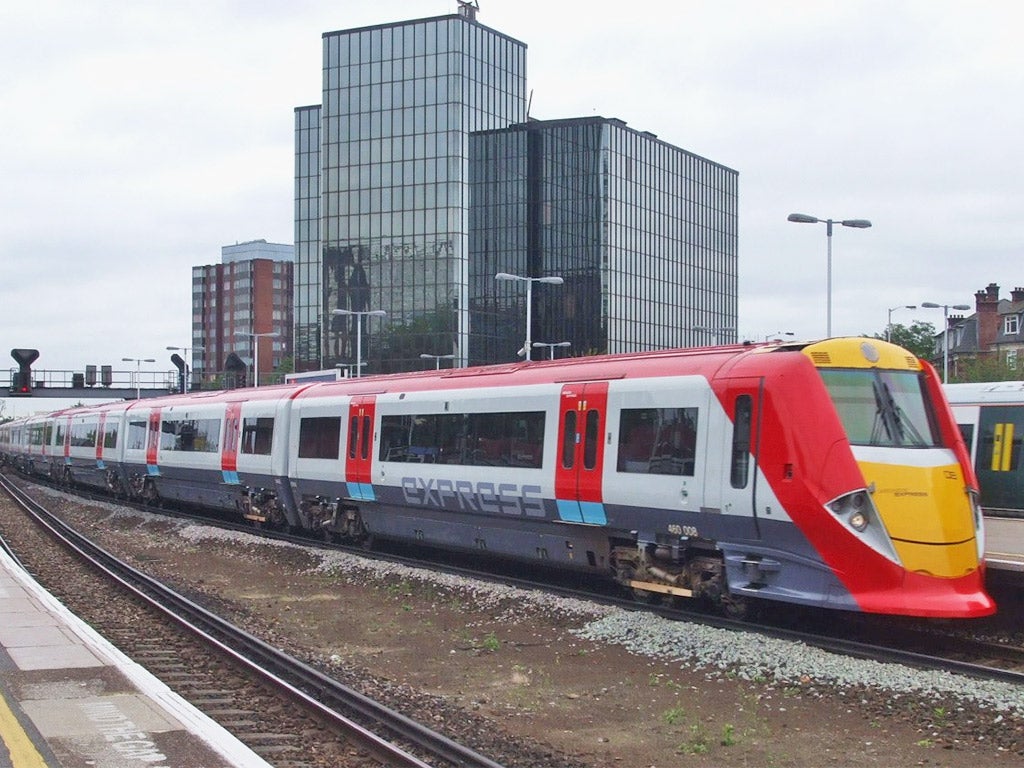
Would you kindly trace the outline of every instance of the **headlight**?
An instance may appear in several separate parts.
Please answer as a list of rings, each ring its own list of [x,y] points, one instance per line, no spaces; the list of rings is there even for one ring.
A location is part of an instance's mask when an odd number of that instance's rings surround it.
[[[865,515],[859,512],[855,512],[849,519],[849,524],[858,531],[864,531],[868,524],[868,521]]]

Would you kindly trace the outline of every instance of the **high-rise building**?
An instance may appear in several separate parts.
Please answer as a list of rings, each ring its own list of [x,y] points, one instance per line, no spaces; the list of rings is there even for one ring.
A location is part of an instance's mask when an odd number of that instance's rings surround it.
[[[562,277],[562,285],[533,285],[531,341],[541,345],[569,343],[563,354],[616,353],[735,341],[737,306],[737,174],[733,170],[663,142],[651,133],[633,130],[620,120],[591,117],[526,123],[473,134],[470,140],[470,270],[471,364],[514,360],[523,347],[526,290],[522,281],[495,282],[495,273]],[[532,350],[534,360],[558,348]]]
[[[323,103],[295,109],[296,188],[295,193],[295,354],[297,371],[353,364],[358,347],[367,372],[416,369],[427,365],[420,356],[452,355],[454,365],[515,360],[524,338],[527,292],[531,297],[531,339],[540,343],[571,343],[570,354],[629,351],[735,340],[737,309],[737,172],[627,127],[622,121],[595,117],[535,122],[527,116],[526,45],[477,22],[473,6],[462,2],[458,14],[323,34]],[[526,277],[559,276],[560,286],[493,279],[500,272]]]
[[[220,374],[231,369],[229,358],[233,353],[249,370],[249,385],[258,371],[261,384],[273,380],[273,373],[292,352],[292,309],[294,248],[290,245],[269,243],[264,239],[222,247],[222,261],[218,264],[192,267],[193,297],[193,382],[204,381],[204,376]]]
[[[419,353],[452,354],[464,365],[468,352],[468,143],[471,132],[504,126],[526,119],[525,44],[477,23],[469,6],[460,14],[323,34],[323,104],[296,110],[296,361],[302,368],[325,368],[354,360],[356,327],[362,327],[364,357],[369,371],[410,369],[420,364]],[[386,311],[382,320],[332,313]]]

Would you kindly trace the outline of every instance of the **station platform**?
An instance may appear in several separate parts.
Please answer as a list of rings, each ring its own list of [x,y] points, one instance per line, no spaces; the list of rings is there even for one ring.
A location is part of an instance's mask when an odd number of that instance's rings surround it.
[[[82,768],[93,765],[102,768],[166,768],[270,767],[266,762],[216,723],[110,644],[41,587],[0,548],[0,768]]]
[[[1024,518],[985,517],[986,562],[989,568],[999,571],[1024,572]]]

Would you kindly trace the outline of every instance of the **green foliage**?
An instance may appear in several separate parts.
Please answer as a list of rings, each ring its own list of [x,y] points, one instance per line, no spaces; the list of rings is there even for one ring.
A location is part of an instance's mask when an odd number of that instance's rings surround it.
[[[935,352],[935,340],[936,330],[934,324],[918,321],[914,321],[909,327],[901,324],[893,324],[890,330],[889,340],[913,353],[918,357],[928,360],[933,359]],[[886,339],[888,335],[884,332],[874,334],[873,338]]]
[[[990,353],[973,358],[957,360],[954,366],[951,362],[949,379],[951,383],[1007,381],[1016,381],[1024,379],[1024,359],[1019,361],[1016,370],[1008,368],[1004,360],[994,353]]]

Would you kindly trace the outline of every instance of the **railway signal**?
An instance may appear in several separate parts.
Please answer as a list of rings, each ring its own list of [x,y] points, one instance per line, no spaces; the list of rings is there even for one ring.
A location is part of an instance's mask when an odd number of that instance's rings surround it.
[[[11,350],[11,356],[19,365],[19,370],[12,375],[12,380],[9,392],[10,396],[17,396],[21,397],[32,396],[32,383],[31,364],[40,356],[37,349],[24,349],[16,348]]]

